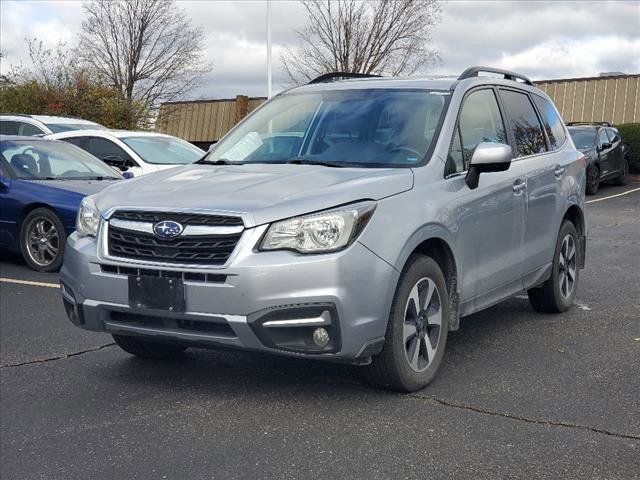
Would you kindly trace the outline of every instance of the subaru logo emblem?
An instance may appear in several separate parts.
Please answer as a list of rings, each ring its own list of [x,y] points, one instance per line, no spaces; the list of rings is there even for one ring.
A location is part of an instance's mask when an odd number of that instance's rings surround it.
[[[156,236],[166,239],[175,237],[179,235],[183,232],[184,228],[181,224],[170,220],[166,220],[153,224],[153,230]]]

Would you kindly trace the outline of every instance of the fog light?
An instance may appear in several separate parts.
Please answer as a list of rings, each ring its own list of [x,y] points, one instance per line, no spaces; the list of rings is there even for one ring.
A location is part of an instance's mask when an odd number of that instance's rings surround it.
[[[328,344],[330,339],[327,330],[323,328],[316,328],[313,333],[313,339],[314,343],[320,347],[324,347]]]

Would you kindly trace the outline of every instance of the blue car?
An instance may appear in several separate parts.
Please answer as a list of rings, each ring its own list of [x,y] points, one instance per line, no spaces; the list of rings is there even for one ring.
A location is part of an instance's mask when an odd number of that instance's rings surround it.
[[[66,142],[21,136],[0,136],[0,247],[21,253],[29,267],[37,271],[48,272],[60,269],[67,237],[75,228],[76,215],[81,201],[85,196],[95,193],[123,178],[119,173],[82,149]]]

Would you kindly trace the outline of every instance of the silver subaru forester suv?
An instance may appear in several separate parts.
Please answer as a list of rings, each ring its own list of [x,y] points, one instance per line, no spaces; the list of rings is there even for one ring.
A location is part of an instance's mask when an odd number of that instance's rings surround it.
[[[275,96],[233,129],[197,163],[122,182],[84,200],[77,219],[77,230],[68,240],[61,277],[63,299],[70,321],[84,329],[109,332],[124,351],[146,358],[178,354],[188,347],[235,348],[361,365],[373,384],[405,392],[422,388],[434,377],[443,357],[448,331],[459,328],[459,319],[526,290],[533,308],[543,312],[562,312],[572,305],[585,255],[585,158],[574,146],[551,99],[518,73],[473,66],[456,79],[347,78],[349,74],[330,74]]]

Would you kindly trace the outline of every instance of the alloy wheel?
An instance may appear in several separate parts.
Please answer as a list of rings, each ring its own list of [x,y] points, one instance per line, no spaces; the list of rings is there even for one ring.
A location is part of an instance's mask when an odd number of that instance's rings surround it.
[[[442,309],[440,294],[433,280],[425,277],[417,281],[410,292],[405,309],[403,328],[403,337],[406,358],[413,371],[420,372],[425,371],[435,357],[441,335]]]
[[[564,237],[559,254],[558,263],[559,263],[558,274],[558,282],[561,295],[566,299],[570,298],[574,288],[576,277],[576,250],[574,237],[569,234]]]
[[[49,220],[45,218],[40,217],[34,219],[30,224],[27,231],[26,242],[27,251],[32,261],[38,265],[44,267],[51,265],[56,259],[58,255],[60,247],[60,240],[59,233],[53,223]]]

